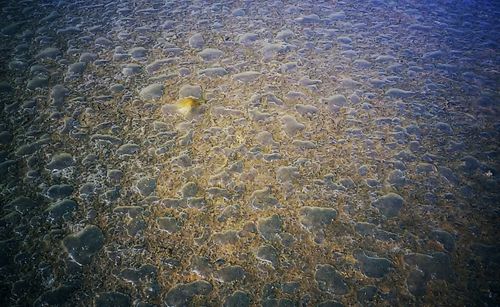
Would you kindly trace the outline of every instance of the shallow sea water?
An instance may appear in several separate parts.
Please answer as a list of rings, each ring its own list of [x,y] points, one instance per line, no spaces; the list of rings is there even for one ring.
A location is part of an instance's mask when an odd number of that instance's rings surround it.
[[[500,5],[494,1],[34,1],[2,1],[0,25],[0,306],[479,306],[497,306],[500,292],[499,197],[499,61]]]

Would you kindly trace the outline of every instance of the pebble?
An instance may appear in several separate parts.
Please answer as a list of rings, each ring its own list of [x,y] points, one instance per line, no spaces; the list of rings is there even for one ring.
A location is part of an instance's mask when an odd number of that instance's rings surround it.
[[[80,231],[69,235],[64,238],[62,242],[65,249],[71,259],[81,265],[86,265],[90,264],[94,255],[100,251],[103,246],[104,242],[104,236],[101,230],[97,226],[89,225]]]
[[[75,165],[75,161],[71,155],[67,153],[58,153],[54,155],[53,154],[51,161],[47,164],[46,168],[50,170],[61,170]]]
[[[178,284],[171,288],[167,293],[164,302],[165,306],[186,306],[191,303],[192,299],[196,296],[201,295],[208,295],[213,291],[213,286],[208,282],[204,280],[198,280],[190,283],[182,284]]]
[[[239,290],[235,291],[231,295],[227,296],[224,302],[224,307],[249,307],[251,302],[251,298],[249,294],[246,292]]]
[[[232,265],[234,266],[229,266],[222,268],[218,270],[213,273],[214,279],[223,283],[230,283],[238,281],[241,281],[246,278],[247,274],[245,270],[240,266],[236,265]]]
[[[96,307],[124,307],[131,306],[131,301],[129,296],[120,292],[103,292],[96,295],[94,305]]]
[[[307,206],[300,209],[300,223],[306,228],[312,231],[319,231],[323,229],[327,226],[331,224],[336,219],[337,215],[337,211],[331,208],[311,207]]]
[[[146,177],[139,179],[136,184],[136,187],[139,193],[143,196],[149,196],[153,194],[156,190],[156,179],[147,177]]]
[[[244,83],[248,83],[253,82],[260,78],[261,74],[260,72],[256,71],[247,71],[239,73],[233,75],[232,78],[235,81]]]
[[[221,51],[221,50],[213,48],[206,48],[199,52],[198,54],[202,60],[208,62],[218,60],[224,56],[224,52]]]
[[[203,49],[203,48],[205,45],[205,41],[201,33],[196,33],[191,36],[188,41],[190,47],[196,49]]]
[[[45,211],[47,213],[49,221],[53,221],[58,222],[64,219],[66,219],[78,208],[77,204],[74,200],[68,199],[63,199],[49,206]]]
[[[293,117],[289,115],[286,115],[281,118],[281,120],[283,124],[283,128],[285,132],[289,137],[293,137],[294,136],[305,129],[305,125],[299,122]]]
[[[344,279],[340,274],[333,266],[326,264],[317,265],[314,277],[317,283],[320,290],[326,292],[336,295],[346,295],[349,291],[349,287]]]
[[[397,216],[402,208],[404,203],[404,199],[400,195],[393,193],[389,193],[375,200],[372,205],[379,210],[381,214],[388,218],[392,218]]]
[[[41,59],[55,59],[61,56],[62,54],[62,52],[58,49],[54,47],[49,47],[40,51],[36,56],[36,58]]]
[[[155,100],[160,98],[163,96],[164,86],[164,85],[159,83],[155,83],[150,85],[149,85],[140,90],[139,94],[140,98],[147,101],[150,100]]]
[[[273,215],[267,218],[265,218],[259,219],[257,225],[257,229],[259,233],[263,238],[264,239],[268,241],[272,241],[279,237],[280,233],[282,232],[282,228],[283,222],[281,217],[277,215]]]

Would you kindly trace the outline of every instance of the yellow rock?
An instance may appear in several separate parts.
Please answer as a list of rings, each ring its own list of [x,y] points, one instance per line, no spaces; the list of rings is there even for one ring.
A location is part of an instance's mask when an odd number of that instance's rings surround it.
[[[192,97],[184,97],[179,100],[175,105],[176,105],[177,111],[185,116],[189,114],[201,105],[201,101],[199,99]]]

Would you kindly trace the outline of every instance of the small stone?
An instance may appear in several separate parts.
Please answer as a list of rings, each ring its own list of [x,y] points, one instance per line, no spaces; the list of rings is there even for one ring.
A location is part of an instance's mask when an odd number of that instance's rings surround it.
[[[208,282],[203,280],[200,280],[185,284],[178,284],[169,290],[165,298],[164,302],[166,306],[188,306],[191,302],[194,297],[198,295],[208,295],[213,289],[212,285]]]
[[[75,165],[75,162],[73,158],[70,154],[66,153],[58,153],[53,156],[51,160],[47,165],[46,168],[50,170],[61,170]]]
[[[338,213],[335,209],[329,208],[313,207],[305,206],[300,209],[300,221],[303,226],[310,230],[316,231],[320,230],[329,225],[333,223],[336,218]]]
[[[51,198],[56,199],[62,198],[70,196],[73,192],[74,190],[73,186],[66,184],[62,184],[60,185],[54,185],[48,188],[47,192],[47,196]]]
[[[156,190],[156,180],[157,179],[145,177],[147,178],[142,178],[138,181],[136,186],[139,192],[142,196],[149,196],[155,192]]]
[[[119,147],[116,152],[119,156],[124,156],[122,155],[128,156],[133,155],[139,152],[140,148],[140,146],[136,144],[130,143],[126,144],[125,144]]]
[[[71,259],[78,263],[82,265],[90,264],[92,258],[102,247],[104,243],[104,236],[102,232],[98,227],[93,225],[89,225],[82,230],[76,233],[66,236],[63,240],[63,245],[68,253]]]
[[[87,63],[85,62],[79,62],[69,65],[67,73],[67,77],[69,78],[76,77],[82,75],[86,67]]]
[[[233,75],[232,78],[235,82],[236,81],[244,83],[249,83],[257,80],[261,75],[261,73],[257,71],[247,71],[239,73]]]
[[[51,91],[51,96],[52,104],[57,107],[62,107],[65,99],[69,93],[69,90],[62,85],[58,84],[53,87]]]
[[[28,81],[27,88],[30,90],[35,90],[40,88],[44,88],[48,86],[49,82],[48,83],[49,79],[47,77],[41,76],[37,76],[32,79]]]
[[[273,216],[267,218],[263,218],[258,220],[257,229],[261,236],[266,240],[271,241],[277,238],[282,231],[283,222],[281,217],[277,215],[271,215]]]
[[[375,207],[387,218],[391,218],[397,216],[402,207],[404,203],[404,199],[400,195],[393,193],[388,193],[375,201],[371,204]]]
[[[405,98],[410,96],[414,94],[414,93],[410,91],[406,91],[401,89],[395,88],[390,88],[390,89],[386,91],[385,95],[394,98]]]
[[[227,297],[224,302],[224,307],[249,307],[251,302],[250,295],[246,292],[238,290],[237,290]]]
[[[201,49],[204,47],[205,43],[204,39],[201,33],[196,33],[189,38],[188,42],[190,47],[193,48],[197,49]]]
[[[316,265],[315,279],[317,283],[320,290],[333,294],[338,295],[344,295],[349,292],[349,288],[346,282],[333,266],[327,264],[323,265]]]
[[[141,73],[142,69],[142,66],[138,64],[132,63],[127,64],[123,65],[122,72],[122,74],[126,76],[130,76],[135,75]]]
[[[187,182],[181,189],[181,193],[182,197],[187,198],[196,196],[196,195],[198,192],[198,186],[196,183],[192,182]]]
[[[132,58],[137,59],[145,59],[143,58],[147,57],[147,49],[143,47],[134,47],[129,50],[129,54],[130,54]]]
[[[48,47],[39,52],[36,56],[36,58],[41,59],[48,59],[46,58],[52,59],[56,59],[56,58],[61,56],[62,54],[62,53],[59,49],[52,47]]]
[[[193,97],[197,99],[201,99],[202,97],[202,90],[201,86],[197,85],[184,85],[180,88],[178,98],[181,99],[187,97]]]
[[[60,201],[49,206],[45,211],[48,215],[48,219],[51,220],[58,222],[69,217],[77,208],[77,204],[74,200],[68,199],[64,199]]]
[[[172,217],[161,217],[157,219],[158,226],[160,229],[169,233],[174,233],[180,230],[180,226],[176,218]]]
[[[198,54],[203,60],[207,62],[210,61],[214,61],[219,59],[225,54],[221,50],[212,48],[208,48],[204,49],[200,52]]]
[[[7,207],[13,209],[22,214],[23,214],[27,213],[33,209],[34,209],[39,206],[38,204],[29,198],[23,196],[19,196],[7,204]]]
[[[393,265],[389,260],[385,258],[371,257],[366,255],[362,250],[354,254],[356,258],[361,264],[361,269],[364,274],[369,277],[377,278],[381,278],[386,275],[393,266]]]
[[[279,256],[278,252],[273,246],[269,245],[264,245],[257,250],[256,255],[258,259],[263,261],[269,263],[275,268],[278,266],[279,262]]]
[[[153,100],[161,98],[163,95],[164,85],[159,83],[155,83],[150,85],[149,85],[144,88],[139,92],[139,96],[144,100]]]
[[[225,267],[214,272],[214,278],[219,281],[224,283],[228,283],[242,280],[246,277],[246,273],[244,269],[240,266],[236,265],[232,266]]]
[[[294,136],[299,132],[305,129],[305,125],[301,123],[298,122],[294,117],[287,115],[286,115],[281,118],[281,120],[283,124],[283,128],[285,132],[289,137],[293,137]]]
[[[130,307],[131,305],[131,300],[129,296],[119,292],[104,292],[97,294],[97,295],[94,303],[95,307]]]

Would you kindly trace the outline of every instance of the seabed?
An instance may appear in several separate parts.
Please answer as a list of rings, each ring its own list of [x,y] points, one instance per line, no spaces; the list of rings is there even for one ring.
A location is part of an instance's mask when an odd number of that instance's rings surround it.
[[[0,6],[0,306],[283,306],[498,306],[500,289],[500,206],[499,194],[500,86],[500,3],[496,1],[383,1],[379,0],[355,1],[195,1],[121,0],[69,1],[3,0]]]

